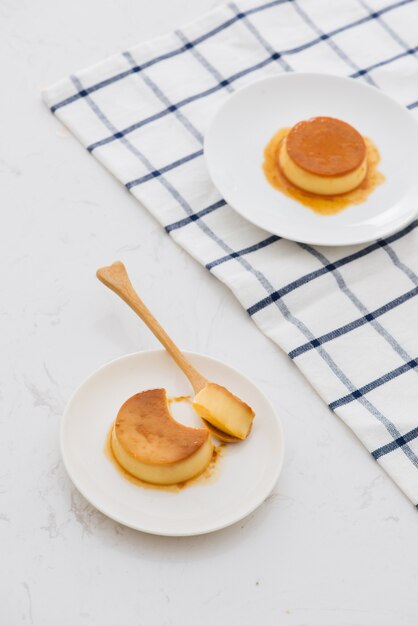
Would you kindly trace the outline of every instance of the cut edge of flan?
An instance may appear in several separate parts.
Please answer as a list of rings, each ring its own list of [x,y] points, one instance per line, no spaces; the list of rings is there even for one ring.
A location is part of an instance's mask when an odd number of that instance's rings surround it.
[[[251,407],[224,387],[215,383],[209,382],[204,388],[197,393],[193,401],[193,406],[197,413],[215,427],[221,431],[241,439],[245,439],[250,432],[255,413]]]

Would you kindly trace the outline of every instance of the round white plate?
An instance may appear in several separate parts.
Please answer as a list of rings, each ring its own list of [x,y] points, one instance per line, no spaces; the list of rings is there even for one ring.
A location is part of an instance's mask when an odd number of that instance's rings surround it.
[[[131,354],[117,359],[103,366],[85,380],[72,397],[64,413],[61,429],[61,450],[67,472],[77,488],[90,503],[107,516],[124,525],[153,534],[177,536],[195,535],[215,531],[236,522],[257,508],[271,492],[278,478],[283,463],[283,436],[280,422],[271,404],[254,384],[242,374],[221,362],[200,354],[186,353],[193,364],[210,380],[221,383],[252,406],[256,414],[251,435],[246,441],[224,447],[223,454],[217,463],[215,475],[205,481],[199,481],[176,493],[161,490],[145,489],[125,480],[105,454],[106,436],[119,408],[127,398],[142,390],[165,387],[169,396],[191,394],[190,384],[165,351],[156,350]],[[176,418],[189,425],[202,425],[187,403],[175,403],[170,406]]]
[[[267,231],[292,240],[320,245],[344,245],[360,243],[383,237],[399,229],[412,220],[418,211],[418,124],[405,108],[380,91],[352,79],[321,74],[288,73],[262,79],[243,88],[229,98],[215,116],[206,134],[204,150],[210,175],[215,185],[228,203],[245,218]],[[262,170],[263,152],[267,143],[279,128],[292,126],[299,121],[320,115],[339,118],[351,124],[362,134],[371,138],[381,153],[379,168],[387,180],[375,189],[364,203],[352,206],[335,215],[327,216],[320,215],[277,191],[268,183]]]

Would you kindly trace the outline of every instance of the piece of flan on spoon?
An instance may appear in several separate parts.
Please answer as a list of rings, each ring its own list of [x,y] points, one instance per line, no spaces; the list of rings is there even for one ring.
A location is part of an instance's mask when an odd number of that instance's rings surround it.
[[[249,434],[255,414],[253,410],[245,403],[224,387],[212,382],[208,382],[195,396],[193,402],[193,406],[198,414],[218,429],[223,431],[240,439],[245,439]]]
[[[177,422],[170,413],[165,389],[152,389],[134,395],[123,404],[117,415],[112,433],[111,443],[113,452],[117,460],[124,469],[137,478],[155,484],[168,485],[186,481],[203,472],[210,462],[213,451],[213,444],[206,428],[191,428]]]

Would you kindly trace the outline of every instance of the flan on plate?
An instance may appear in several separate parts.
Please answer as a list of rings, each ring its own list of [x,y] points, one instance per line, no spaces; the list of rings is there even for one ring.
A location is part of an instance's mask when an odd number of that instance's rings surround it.
[[[155,484],[166,485],[184,482],[203,472],[211,461],[213,450],[213,444],[206,428],[191,428],[177,422],[170,413],[165,389],[152,389],[134,395],[123,404],[117,415],[113,429],[111,442],[113,453],[120,465],[128,472],[141,480]]]
[[[300,122],[293,126],[281,144],[278,156],[279,165],[283,173],[290,182],[300,189],[314,194],[329,196],[347,193],[360,185],[366,176],[367,172],[367,155],[365,141],[359,132],[347,123],[335,118],[321,116]]]

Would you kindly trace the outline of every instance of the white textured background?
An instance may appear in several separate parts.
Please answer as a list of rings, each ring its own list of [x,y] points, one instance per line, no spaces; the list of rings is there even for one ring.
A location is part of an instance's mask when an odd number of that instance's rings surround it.
[[[147,213],[64,131],[40,101],[39,90],[67,73],[188,21],[217,4],[215,0],[127,0],[75,2],[0,0],[0,62],[2,75],[0,157],[1,222],[0,235],[0,367],[0,626],[122,626],[171,626],[239,624],[243,626],[416,626],[418,610],[417,512],[340,421],[331,414],[284,355],[259,332],[229,292],[171,241]],[[286,466],[274,494],[256,513],[235,526],[210,536],[182,539],[151,537],[123,528],[96,512],[72,486],[61,464],[58,446],[59,419],[68,397],[85,376],[102,363],[125,353],[157,346],[153,337],[116,298],[111,297],[93,276],[97,267],[119,258],[125,261],[145,300],[184,348],[207,353],[238,367],[255,380],[279,409],[285,428],[287,451]]]

